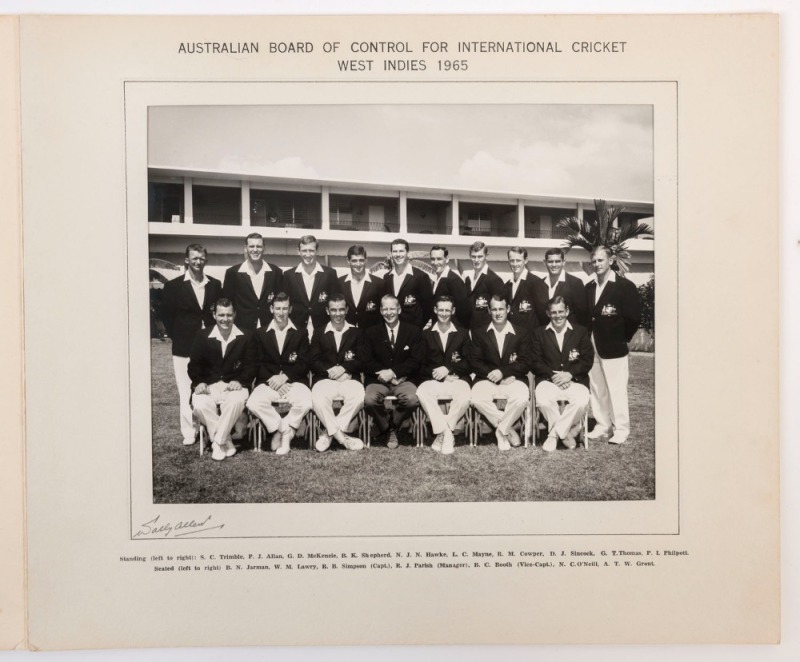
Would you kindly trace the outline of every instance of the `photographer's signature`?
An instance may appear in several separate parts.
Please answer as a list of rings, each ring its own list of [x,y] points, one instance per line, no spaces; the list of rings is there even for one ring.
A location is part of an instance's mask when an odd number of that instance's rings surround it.
[[[175,523],[161,521],[159,514],[156,517],[140,525],[138,530],[134,533],[133,538],[151,538],[155,537],[166,538],[184,537],[199,533],[223,528],[225,524],[211,525],[212,517],[211,515],[199,520],[192,519],[188,520],[182,520]]]

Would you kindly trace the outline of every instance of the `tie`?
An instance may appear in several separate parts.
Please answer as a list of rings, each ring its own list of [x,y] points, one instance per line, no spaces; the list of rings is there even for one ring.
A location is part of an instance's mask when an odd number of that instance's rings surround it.
[[[394,329],[390,329],[390,344],[392,348],[393,350],[395,346],[395,336]]]

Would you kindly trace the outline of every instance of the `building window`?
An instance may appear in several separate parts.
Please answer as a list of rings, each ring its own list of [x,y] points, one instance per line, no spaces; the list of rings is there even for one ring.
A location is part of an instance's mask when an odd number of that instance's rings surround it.
[[[330,230],[393,232],[399,232],[399,198],[386,198],[374,196],[356,196],[336,194],[330,194],[329,199]]]
[[[183,222],[184,218],[183,199],[183,184],[175,183],[148,182],[148,221],[165,223],[176,222]]]
[[[229,187],[207,186],[196,185],[192,187],[193,203],[193,223],[198,224],[229,225],[241,225],[241,189]]]
[[[450,234],[452,230],[451,215],[452,202],[447,201],[425,200],[408,198],[406,207],[407,211],[408,232],[427,234]]]
[[[517,205],[484,204],[463,202],[459,205],[459,229],[461,235],[472,236],[489,236],[516,237],[518,233]]]
[[[271,191],[251,189],[250,196],[250,217],[252,226],[315,229],[321,228],[321,194],[297,192]]]
[[[577,209],[548,207],[535,207],[526,205],[524,209],[525,229],[525,237],[530,238],[553,239],[563,239],[569,234],[567,230],[562,228],[557,227],[558,221],[563,218],[573,216],[577,216]]]

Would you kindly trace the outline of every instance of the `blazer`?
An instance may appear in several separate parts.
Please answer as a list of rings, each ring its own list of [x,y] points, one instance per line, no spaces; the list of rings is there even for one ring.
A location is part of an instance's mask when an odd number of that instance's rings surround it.
[[[494,271],[488,269],[486,274],[480,276],[474,286],[471,285],[471,275],[467,275],[464,279],[469,292],[470,314],[470,328],[486,328],[490,323],[489,303],[492,295],[504,296],[504,283]]]
[[[464,329],[457,327],[455,332],[449,333],[444,348],[442,345],[441,338],[437,330],[433,328],[423,332],[423,338],[425,345],[425,353],[420,374],[421,381],[434,379],[432,373],[435,368],[443,366],[447,368],[450,373],[469,383],[471,370],[470,357],[470,346],[469,332]]]
[[[432,296],[431,313],[429,318],[432,324],[436,323],[436,317],[433,311],[437,298],[444,295],[449,296],[454,300],[455,312],[454,323],[468,329],[469,328],[471,311],[471,302],[469,298],[469,292],[466,284],[457,272],[451,268],[446,278],[440,280],[437,284]]]
[[[345,280],[346,276],[338,278],[340,291],[345,297],[348,308],[346,321],[362,330],[382,322],[380,311],[380,301],[384,291],[384,283],[382,279],[370,276],[370,282],[364,284],[359,302],[356,306],[354,301],[351,283]]]
[[[279,352],[275,332],[262,327],[252,335],[252,343],[255,348],[253,353],[256,363],[255,385],[264,384],[272,377],[281,373],[285,374],[291,382],[307,383],[310,348],[309,344],[308,335],[304,327],[298,329],[288,328],[284,343],[283,350]]]
[[[554,296],[563,296],[570,310],[568,319],[573,326],[577,324],[586,327],[589,322],[589,312],[584,284],[581,279],[570,274],[565,274],[565,281],[557,284]],[[549,300],[549,287],[548,283],[549,275],[541,280],[545,286],[540,295],[542,298],[536,310],[541,324],[546,326],[549,322],[547,315],[547,304]]]
[[[400,320],[413,325],[421,329],[429,319],[432,309],[432,282],[427,273],[415,267],[411,267],[411,272],[403,281],[398,294],[394,293],[393,270],[383,276],[384,284],[384,294],[396,295],[400,304]]]
[[[326,307],[329,296],[340,291],[340,284],[335,270],[321,264],[322,272],[315,274],[310,300],[307,294],[302,275],[296,272],[296,268],[289,269],[283,275],[283,283],[284,291],[289,295],[292,308],[290,318],[296,327],[305,329],[310,316],[314,330],[325,326],[329,320]]]
[[[215,325],[212,307],[217,298],[219,298],[222,287],[218,280],[210,277],[206,286],[203,307],[199,305],[191,284],[181,275],[167,282],[164,287],[161,308],[162,318],[167,334],[172,338],[172,354],[181,357],[189,357],[196,334],[204,327],[210,331]]]
[[[188,368],[192,392],[199,383],[213,384],[221,381],[226,383],[235,380],[241,383],[244,387],[249,389],[255,375],[255,359],[252,353],[252,333],[245,331],[243,335],[236,338],[229,343],[223,356],[220,340],[208,337],[215,327],[197,333],[192,346]]]
[[[532,343],[530,333],[523,327],[512,324],[515,333],[506,335],[502,355],[499,353],[497,341],[493,330],[489,331],[486,327],[472,329],[472,338],[470,359],[472,370],[474,371],[476,380],[486,379],[489,372],[499,368],[504,378],[512,376],[527,383],[527,373],[531,370],[532,356]]]
[[[420,329],[401,320],[398,326],[394,349],[392,349],[385,323],[371,327],[363,332],[358,355],[364,372],[365,384],[380,383],[375,374],[384,369],[392,369],[398,378],[404,377],[415,384],[418,383],[419,373],[423,360],[425,348]]]
[[[617,274],[615,281],[606,284],[598,301],[595,304],[595,296],[597,289],[596,280],[591,281],[586,287],[586,301],[591,314],[589,331],[590,329],[598,356],[605,359],[622,357],[628,355],[628,344],[638,329],[641,318],[641,299],[635,285]]]
[[[312,384],[328,378],[327,370],[339,364],[349,373],[353,379],[361,380],[361,366],[358,356],[358,347],[360,343],[362,333],[360,329],[352,327],[345,331],[342,337],[339,349],[337,350],[334,336],[332,332],[325,332],[324,328],[316,329],[311,340],[310,355],[310,368],[312,372]]]
[[[243,263],[230,266],[225,273],[222,289],[222,295],[233,302],[236,313],[236,326],[243,330],[255,330],[259,322],[262,327],[268,326],[272,319],[270,305],[275,294],[282,291],[283,276],[280,268],[274,264],[266,263],[270,270],[265,272],[261,292],[256,293],[251,279],[248,274],[239,271]]]
[[[531,332],[543,323],[541,318],[545,319],[545,324],[550,322],[546,312],[548,288],[541,278],[528,271],[527,275],[522,279],[517,288],[516,295],[512,297],[513,278],[505,284],[505,295],[509,305],[509,320],[513,323],[524,327]]]
[[[592,368],[594,357],[594,352],[588,332],[583,326],[573,325],[572,329],[567,329],[564,337],[563,346],[560,351],[554,331],[543,326],[536,328],[532,336],[533,344],[533,359],[532,370],[535,376],[536,385],[543,381],[550,381],[555,371],[568,371],[572,376],[574,382],[589,387],[589,372]]]

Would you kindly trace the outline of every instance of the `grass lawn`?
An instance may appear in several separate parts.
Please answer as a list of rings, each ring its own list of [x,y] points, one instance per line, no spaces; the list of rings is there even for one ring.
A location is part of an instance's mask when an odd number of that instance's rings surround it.
[[[497,450],[493,435],[486,435],[476,449],[457,440],[456,452],[448,457],[436,453],[427,446],[418,450],[409,439],[393,452],[378,444],[359,452],[347,452],[334,443],[327,453],[310,452],[304,439],[296,439],[288,456],[252,451],[247,442],[240,442],[238,455],[222,462],[212,461],[210,451],[200,457],[198,446],[182,446],[178,420],[178,408],[169,341],[152,340],[151,351],[153,424],[153,473],[154,503],[358,502],[417,502],[642,500],[655,498],[654,407],[654,354],[632,354],[629,387],[632,430],[629,442],[619,447],[600,442],[591,444],[588,452],[582,448],[546,453],[539,448],[521,448],[502,453]]]

